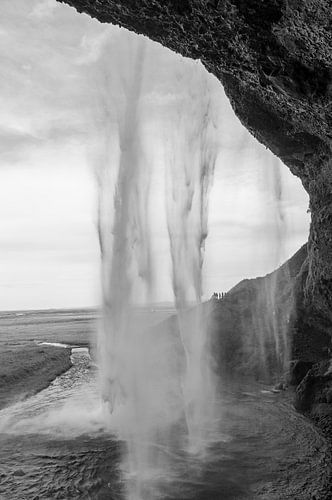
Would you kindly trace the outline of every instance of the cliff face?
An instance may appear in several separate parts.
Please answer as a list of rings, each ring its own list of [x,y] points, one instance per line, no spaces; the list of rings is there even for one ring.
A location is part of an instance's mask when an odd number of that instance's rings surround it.
[[[253,376],[257,379],[267,382],[284,382],[279,384],[280,388],[290,385],[296,386],[294,403],[297,409],[311,417],[328,438],[332,437],[332,363],[330,357],[331,338],[324,326],[317,320],[314,328],[309,324],[313,322],[313,317],[308,317],[308,310],[304,303],[303,296],[309,270],[306,244],[296,254],[278,269],[264,277],[244,280],[237,285],[221,300],[211,300],[211,311],[208,316],[211,347],[216,372],[222,376],[221,381],[233,380],[237,376],[248,381]]]
[[[287,372],[290,360],[301,360],[301,364],[309,367],[329,357],[330,338],[324,328],[317,327],[314,335],[306,320],[306,312],[303,303],[303,284],[306,280],[308,271],[307,258],[307,245],[304,245],[297,253],[277,270],[263,277],[244,280],[237,285],[221,300],[213,300],[213,307],[209,327],[214,355],[218,372],[224,370],[223,376],[236,374],[247,377],[252,375],[261,380],[276,382]]]
[[[60,0],[104,22],[118,24],[138,33],[142,33],[165,46],[190,58],[200,58],[208,70],[220,79],[237,115],[254,136],[274,152],[301,180],[310,197],[312,221],[308,246],[307,272],[303,287],[306,327],[331,334],[332,316],[332,179],[331,156],[332,130],[332,11],[331,0],[217,0]]]

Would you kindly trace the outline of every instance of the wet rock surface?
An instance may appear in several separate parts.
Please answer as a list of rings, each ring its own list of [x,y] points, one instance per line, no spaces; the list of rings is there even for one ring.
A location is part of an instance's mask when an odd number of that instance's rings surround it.
[[[231,373],[236,372],[240,374],[254,375],[256,378],[276,382],[282,377],[287,384],[298,385],[312,365],[329,357],[330,336],[323,330],[317,331],[313,335],[313,329],[306,325],[306,311],[303,305],[303,284],[307,270],[307,248],[305,244],[295,255],[275,271],[263,277],[244,280],[230,290],[222,300],[213,301],[214,305],[211,320],[210,328],[212,347],[219,369],[225,369]]]
[[[290,366],[287,375],[287,381],[289,385],[296,386],[301,382],[313,365],[313,362],[307,361],[298,360],[294,360],[290,362]]]
[[[307,249],[306,244],[288,261],[275,271],[265,277],[242,281],[226,294],[222,300],[214,300],[210,321],[211,348],[214,356],[216,370],[224,379],[236,377],[253,377],[257,380],[269,381],[274,384],[277,391],[282,391],[288,387],[295,388],[294,402],[296,409],[312,419],[328,438],[332,438],[332,382],[331,337],[323,330],[315,330],[304,323],[307,313],[303,304],[303,277],[307,271]]]
[[[298,386],[295,393],[295,405],[296,409],[310,416],[331,440],[332,438],[332,367],[331,360],[327,360],[316,364],[311,368]]]

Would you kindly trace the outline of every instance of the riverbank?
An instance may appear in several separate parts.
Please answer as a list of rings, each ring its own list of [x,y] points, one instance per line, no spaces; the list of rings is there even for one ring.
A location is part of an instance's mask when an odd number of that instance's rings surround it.
[[[9,311],[0,313],[0,410],[9,405],[26,398],[46,388],[53,380],[71,367],[71,347],[87,347],[92,358],[96,359],[96,339],[100,315],[97,309],[61,310]],[[154,309],[146,308],[137,309],[137,321],[144,322],[149,321],[149,325],[158,323],[169,316],[170,312],[168,307],[155,307]],[[58,346],[50,344],[65,344],[67,348]]]
[[[69,369],[72,365],[70,357],[72,349],[50,346],[32,345],[24,344],[26,345],[11,346],[1,349],[0,354],[0,409],[31,396],[36,393],[44,389],[57,377]]]
[[[97,310],[56,310],[34,311],[12,311],[0,313],[0,409],[30,396],[46,388],[53,380],[71,367],[71,346],[91,347],[94,343],[97,318]],[[42,342],[66,344],[68,348],[57,346],[43,345]]]

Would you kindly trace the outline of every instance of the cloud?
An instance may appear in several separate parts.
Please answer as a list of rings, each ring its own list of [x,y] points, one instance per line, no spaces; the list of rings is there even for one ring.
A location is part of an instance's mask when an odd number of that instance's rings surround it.
[[[16,155],[18,151],[23,152],[27,148],[33,145],[34,146],[40,143],[40,139],[28,133],[13,129],[0,127],[0,154],[5,156],[9,158]]]
[[[54,0],[1,0],[0,37],[1,76],[0,81],[0,195],[1,214],[5,214],[0,221],[0,262],[6,262],[1,271],[0,289],[2,307],[44,307],[94,303],[93,295],[99,263],[98,243],[94,223],[94,197],[92,176],[88,176],[87,145],[96,142],[96,109],[103,99],[109,104],[117,104],[123,94],[122,86],[130,74],[136,36],[118,28],[104,25]],[[222,151],[218,158],[215,184],[211,194],[210,230],[207,242],[207,294],[221,283],[233,284],[244,276],[265,271],[272,266],[271,249],[278,235],[276,228],[278,206],[274,203],[276,195],[273,175],[267,174],[275,158],[244,129],[235,115],[218,81],[211,76],[209,84]],[[157,168],[162,156],[156,124],[171,118],[176,106],[194,92],[200,98],[192,78],[200,62],[193,63],[153,43],[148,46],[141,106],[144,111],[146,142],[154,151]],[[298,180],[283,166],[281,178],[282,194],[280,206],[287,216],[289,248],[305,238],[308,222],[301,212],[307,201]],[[169,245],[160,216],[163,199],[154,197],[154,239],[159,278],[162,285],[161,298],[169,300]],[[10,294],[1,290],[1,284],[13,284]]]
[[[50,17],[53,13],[57,6],[55,0],[39,0],[39,2],[35,4],[29,16],[30,18],[34,18],[39,20],[45,18]]]
[[[11,159],[14,163],[28,156],[42,141],[59,143],[68,141],[69,137],[82,137],[88,132],[89,126],[88,119],[91,102],[91,90],[87,83],[86,75],[79,61],[85,51],[82,41],[83,37],[97,35],[99,23],[93,21],[85,16],[80,16],[72,9],[55,1],[19,0],[3,0],[1,4],[0,37],[1,76],[0,81],[0,105],[2,112],[0,118],[0,149],[7,164]]]

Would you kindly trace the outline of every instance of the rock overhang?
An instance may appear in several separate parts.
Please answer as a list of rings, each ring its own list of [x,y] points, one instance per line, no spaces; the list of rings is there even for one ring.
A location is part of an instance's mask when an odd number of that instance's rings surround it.
[[[332,174],[331,155],[332,133],[332,9],[330,0],[239,0],[59,0],[103,22],[119,25],[137,33],[142,34],[187,57],[201,60],[207,69],[221,81],[236,114],[251,133],[281,159],[302,182],[309,195],[312,220],[308,248],[308,271],[303,281],[306,319],[314,328],[321,328],[332,333]]]

